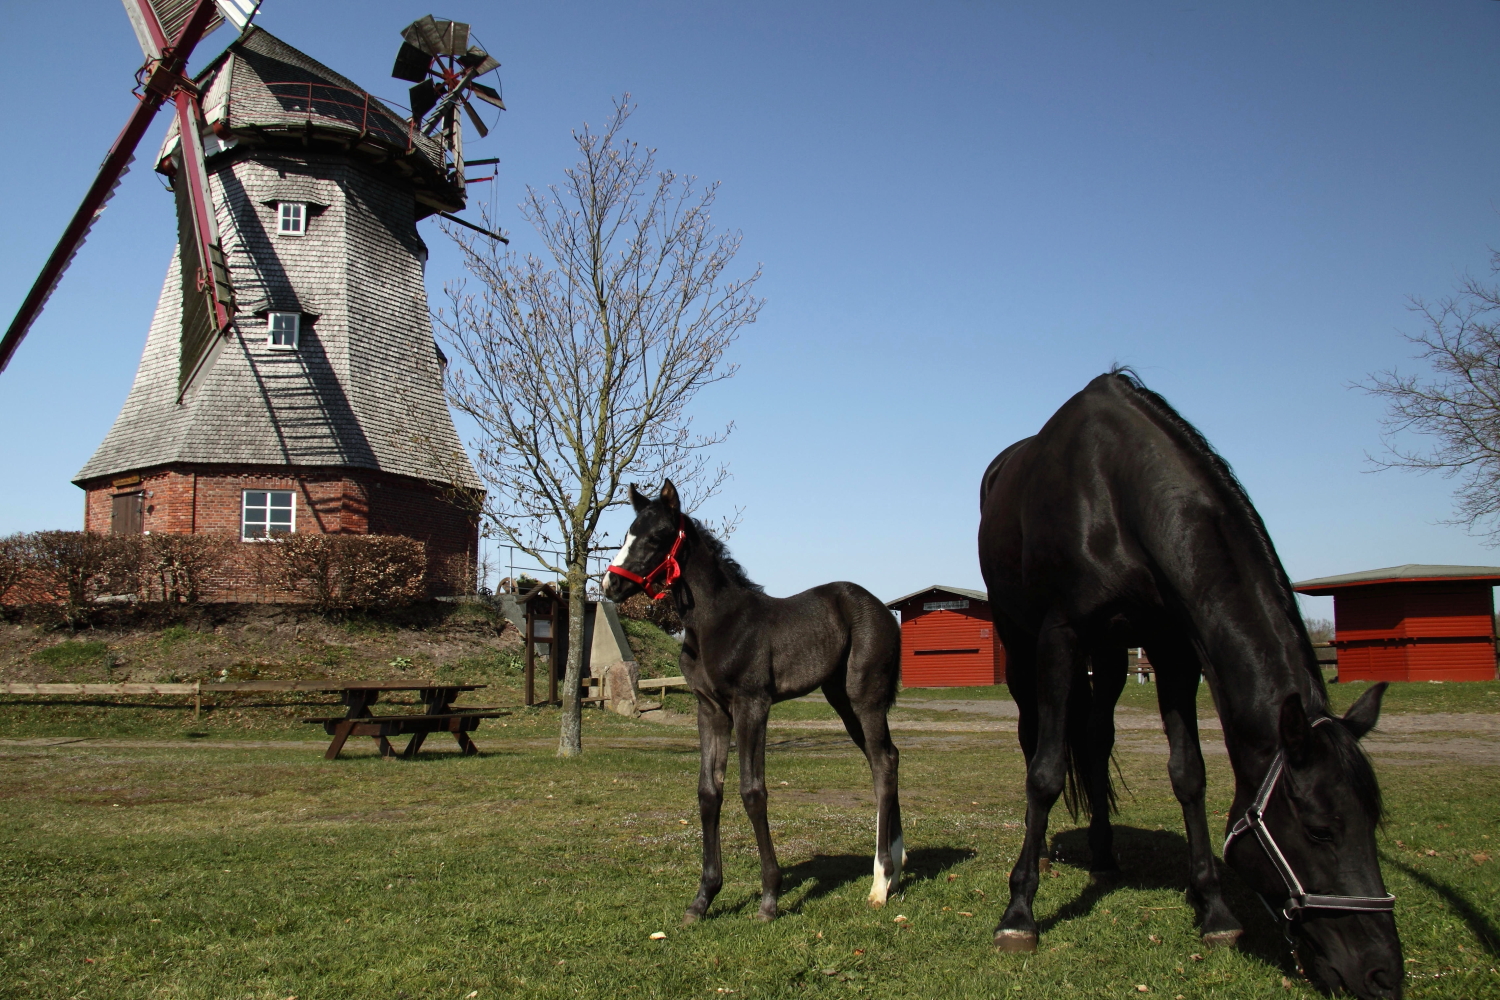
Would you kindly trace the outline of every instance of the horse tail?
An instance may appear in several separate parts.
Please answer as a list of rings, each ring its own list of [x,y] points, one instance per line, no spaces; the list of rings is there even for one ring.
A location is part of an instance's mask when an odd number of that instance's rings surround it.
[[[1089,742],[1088,723],[1092,708],[1092,691],[1087,676],[1074,677],[1065,712],[1065,752],[1066,756],[1064,802],[1075,824],[1082,817],[1091,818],[1091,802],[1087,792],[1088,782],[1087,762],[1089,758]]]
[[[1090,768],[1095,756],[1090,723],[1093,716],[1094,694],[1090,678],[1086,674],[1074,678],[1066,710],[1065,723],[1065,750],[1066,760],[1064,802],[1073,820],[1093,818],[1093,803],[1089,794]],[[1118,764],[1112,751],[1110,761],[1104,762],[1103,778],[1105,786],[1108,815],[1118,813],[1118,801],[1110,764],[1118,771]]]

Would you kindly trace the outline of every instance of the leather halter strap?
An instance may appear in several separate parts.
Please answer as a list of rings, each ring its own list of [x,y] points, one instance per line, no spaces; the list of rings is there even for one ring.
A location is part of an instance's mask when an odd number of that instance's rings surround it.
[[[1284,882],[1289,896],[1281,912],[1288,921],[1297,919],[1305,909],[1365,912],[1390,912],[1394,910],[1395,896],[1388,894],[1383,897],[1363,897],[1307,893],[1264,821],[1264,812],[1284,768],[1285,756],[1283,751],[1278,751],[1256,797],[1245,813],[1233,826],[1225,839],[1223,851],[1226,858],[1229,847],[1238,837],[1252,830]],[[1331,722],[1331,718],[1323,717],[1313,722],[1313,726]]]
[[[670,587],[681,575],[681,569],[676,557],[685,537],[685,516],[680,513],[678,532],[673,544],[661,562],[643,577],[618,565],[608,566],[608,573],[620,576],[638,585],[653,600],[661,600],[667,596]],[[663,575],[659,590],[653,592],[651,582],[659,575]]]

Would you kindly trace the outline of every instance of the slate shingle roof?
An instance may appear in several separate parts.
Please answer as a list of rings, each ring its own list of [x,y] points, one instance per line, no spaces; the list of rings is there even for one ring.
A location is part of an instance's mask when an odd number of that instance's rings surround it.
[[[358,467],[471,487],[479,485],[457,436],[442,392],[441,373],[423,282],[424,246],[416,231],[413,191],[350,156],[301,154],[268,147],[209,161],[222,244],[236,293],[237,313],[230,335],[206,375],[178,403],[177,374],[181,311],[179,263],[174,253],[134,384],[113,427],[75,483],[174,462]],[[290,185],[326,208],[311,218],[305,236],[277,236],[275,198]],[[304,322],[299,350],[285,351],[269,347],[267,310],[300,312]]]

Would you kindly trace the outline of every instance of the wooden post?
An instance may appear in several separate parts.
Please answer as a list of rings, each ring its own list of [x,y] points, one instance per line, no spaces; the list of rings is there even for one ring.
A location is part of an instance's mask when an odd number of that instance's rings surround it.
[[[565,606],[559,598],[555,597],[550,600],[551,611],[550,640],[548,660],[549,664],[549,703],[560,704],[559,687],[559,650],[566,650],[566,641],[560,641],[560,637],[565,636],[566,613],[559,610]]]
[[[201,706],[201,680],[194,684],[194,718],[195,724],[199,721]]]
[[[534,619],[530,607],[530,601],[524,605],[524,615],[525,631],[524,640],[525,645],[524,660],[524,704],[529,707],[535,704],[535,686],[534,681],[535,661]]]

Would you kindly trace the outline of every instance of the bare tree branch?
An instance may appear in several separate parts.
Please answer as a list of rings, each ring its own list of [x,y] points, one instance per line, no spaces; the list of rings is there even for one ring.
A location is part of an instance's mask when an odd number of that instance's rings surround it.
[[[1371,374],[1359,387],[1386,400],[1387,412],[1381,423],[1385,454],[1370,459],[1378,469],[1403,468],[1457,478],[1454,516],[1449,522],[1483,535],[1490,545],[1500,545],[1500,288],[1468,276],[1456,294],[1432,304],[1415,298],[1411,309],[1424,319],[1425,331],[1406,338],[1418,348],[1417,358],[1430,368],[1425,375],[1403,374],[1393,370]],[[1412,447],[1401,440],[1408,433],[1428,438],[1426,447]],[[1492,270],[1500,274],[1500,252],[1492,256]]]
[[[477,423],[476,468],[489,489],[481,515],[487,528],[569,580],[570,624],[560,755],[580,753],[579,683],[589,555],[598,551],[600,517],[625,501],[625,485],[673,479],[690,510],[716,494],[728,476],[724,467],[711,465],[707,452],[734,429],[697,435],[687,410],[699,391],[736,373],[723,357],[742,327],[754,322],[763,302],[751,294],[761,270],[739,280],[726,275],[742,244],[738,232],[717,233],[709,218],[718,188],[656,167],[655,154],[620,135],[633,109],[625,95],[599,133],[586,125],[573,135],[581,157],[556,186],[529,190],[520,210],[541,238],[547,256],[519,255],[467,230],[446,229],[461,249],[477,292],[464,282],[448,285],[448,306],[434,317],[455,358],[446,376],[449,400]],[[561,565],[542,550],[563,549]]]

